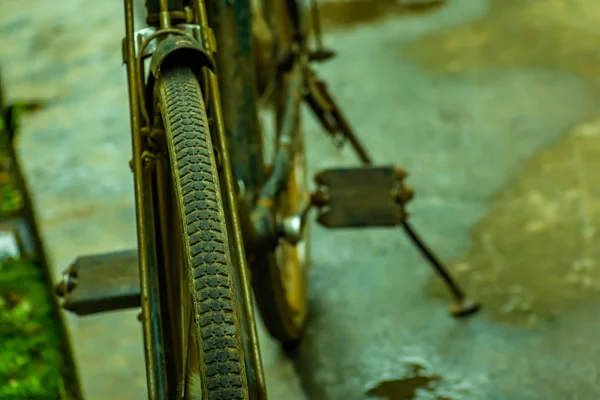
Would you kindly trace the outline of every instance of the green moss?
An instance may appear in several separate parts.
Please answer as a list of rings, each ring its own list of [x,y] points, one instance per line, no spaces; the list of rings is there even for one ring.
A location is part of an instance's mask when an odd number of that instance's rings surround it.
[[[21,259],[19,260],[0,260],[0,399],[23,400],[31,400],[77,398],[72,388],[65,390],[65,377],[72,377],[72,371],[68,370],[68,353],[63,336],[62,322],[54,303],[43,265],[35,261]],[[5,131],[0,130],[0,223],[7,222],[14,229],[15,218],[22,222],[26,220],[23,214],[25,203],[25,194],[18,180],[18,166],[11,150],[10,138]],[[43,254],[34,254],[36,258],[43,259]]]
[[[64,387],[63,379],[65,366],[62,345],[60,323],[48,292],[40,266],[33,262],[19,261],[7,261],[0,264],[0,341],[3,349],[0,353],[0,399],[58,399],[63,397]]]
[[[23,193],[19,189],[15,173],[15,161],[12,157],[10,150],[10,142],[5,132],[0,131],[0,216],[14,213],[22,209],[24,205]]]
[[[23,199],[19,191],[15,188],[10,180],[3,181],[2,173],[0,173],[0,214],[10,213],[18,210],[23,207]]]
[[[38,261],[27,259],[20,259],[0,259],[0,399],[22,400],[63,399],[80,399],[76,378],[59,312],[56,308],[51,288],[48,284],[46,266]],[[0,110],[0,223],[6,223],[9,232],[19,226],[26,226],[29,232],[25,236],[36,236],[35,227],[26,217],[27,197],[18,169],[18,164],[12,149],[12,137],[17,126],[17,118],[23,110],[34,110],[39,105],[26,103],[22,103]],[[45,259],[41,249],[37,249],[31,256],[38,260]]]

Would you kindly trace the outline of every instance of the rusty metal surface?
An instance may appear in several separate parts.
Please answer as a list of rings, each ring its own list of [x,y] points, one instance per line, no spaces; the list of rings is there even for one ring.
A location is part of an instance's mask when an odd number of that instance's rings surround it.
[[[274,219],[274,213],[277,198],[286,187],[289,175],[293,172],[293,160],[298,148],[298,132],[300,113],[301,92],[303,80],[301,63],[295,63],[289,77],[285,108],[282,118],[282,127],[277,139],[277,144],[272,171],[261,190],[255,208],[251,211],[252,237],[256,242],[251,244],[256,252],[273,250],[278,244],[278,234]]]
[[[140,288],[137,250],[127,250],[111,253],[79,257],[74,262],[65,272],[65,278],[57,290],[63,297],[62,307],[79,315],[85,315],[131,308],[140,307]]]
[[[140,303],[142,310],[142,322],[146,371],[146,379],[149,398],[155,400],[165,399],[167,382],[164,367],[165,352],[162,344],[163,340],[158,292],[157,271],[157,262],[154,251],[155,245],[154,236],[153,211],[150,188],[147,183],[149,178],[143,157],[146,149],[146,144],[142,137],[142,130],[141,117],[145,116],[147,126],[150,122],[146,110],[141,103],[143,96],[138,97],[142,90],[142,76],[134,50],[135,46],[134,25],[134,9],[133,0],[124,0],[126,49],[127,59],[126,63],[131,127],[132,152],[136,217],[136,223],[138,250],[138,270],[140,285]]]
[[[146,0],[145,3],[148,14],[158,14],[160,11],[160,0]],[[166,0],[167,9],[170,11],[184,11],[184,0]]]
[[[175,35],[163,39],[158,45],[151,60],[150,69],[155,77],[158,77],[162,64],[166,62],[180,62],[186,65],[193,65],[196,70],[204,67],[208,67],[214,71],[214,66],[211,58],[205,49],[205,45],[193,40],[189,37],[181,35]]]
[[[207,4],[209,23],[214,32],[219,47],[216,56],[216,60],[223,112],[226,117],[224,121],[235,178],[244,182],[248,199],[257,191],[265,178],[263,160],[261,135],[258,117],[257,95],[255,86],[256,78],[254,47],[251,19],[251,9],[249,0],[231,2],[227,0],[218,0]]]
[[[320,187],[316,196],[321,198],[319,209],[318,222],[329,228],[360,227],[377,227],[394,226],[400,224],[406,216],[401,204],[398,203],[397,198],[398,189],[402,187],[402,180],[406,174],[403,170],[390,166],[381,167],[331,169],[322,171],[316,174],[315,181]]]

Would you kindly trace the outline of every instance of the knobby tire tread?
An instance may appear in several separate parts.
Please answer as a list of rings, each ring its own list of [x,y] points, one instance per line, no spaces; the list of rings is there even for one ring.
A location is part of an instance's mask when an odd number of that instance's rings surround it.
[[[188,268],[199,347],[199,354],[203,367],[202,379],[207,398],[211,400],[247,400],[248,395],[240,328],[239,312],[235,301],[227,233],[216,164],[201,90],[196,77],[188,67],[171,66],[163,72],[160,87],[160,98],[175,192],[182,226],[185,255],[188,261]]]

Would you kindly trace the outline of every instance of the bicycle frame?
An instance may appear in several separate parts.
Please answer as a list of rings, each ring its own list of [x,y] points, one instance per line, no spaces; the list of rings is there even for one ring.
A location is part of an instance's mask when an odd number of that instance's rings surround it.
[[[266,393],[245,252],[249,251],[264,251],[264,243],[269,247],[276,245],[277,231],[274,226],[273,201],[282,189],[291,168],[290,145],[295,140],[292,127],[297,122],[302,82],[302,70],[293,59],[292,65],[293,79],[280,134],[274,171],[267,181],[263,163],[260,130],[258,125],[250,5],[249,0],[236,1],[232,7],[226,0],[212,1],[208,10],[202,0],[147,0],[148,21],[156,30],[150,35],[135,35],[133,0],[124,0],[126,33],[123,45],[124,61],[127,65],[133,157],[131,165],[134,173],[134,179],[142,316],[148,392],[151,399],[166,399],[171,386],[165,366],[169,346],[167,306],[161,304],[160,293],[164,288],[160,277],[165,274],[155,252],[156,211],[153,198],[152,179],[147,169],[151,122],[145,95],[152,92],[153,76],[169,54],[162,53],[156,45],[151,53],[145,51],[153,39],[164,40],[168,35],[185,39],[190,37],[189,29],[198,31],[203,48],[186,62],[199,71],[208,109],[213,121],[211,128],[215,150],[222,163],[221,185],[225,210],[232,217],[228,219],[233,260],[238,278],[236,292],[245,334],[243,341],[248,383],[252,398],[266,399]],[[143,60],[151,56],[150,71],[147,85],[142,82],[145,74]],[[190,18],[183,5],[192,6],[194,25],[181,26]],[[218,66],[219,74],[214,74],[213,60]],[[257,207],[248,213],[247,208],[256,203]]]
[[[326,86],[308,63],[329,60],[335,53],[322,47],[318,36],[316,51],[308,51],[305,42],[306,22],[298,5],[302,0],[263,0],[278,7],[274,16],[276,29],[285,31],[277,59],[277,146],[274,164],[269,174],[263,169],[261,137],[257,122],[254,63],[250,38],[252,14],[247,0],[212,0],[207,11],[203,0],[148,0],[147,8],[154,12],[148,19],[149,27],[134,32],[134,0],[124,0],[126,33],[123,43],[123,60],[127,65],[133,156],[130,167],[134,171],[138,257],[132,251],[80,257],[64,271],[63,278],[56,288],[65,309],[81,315],[141,306],[149,397],[153,399],[174,398],[175,386],[187,376],[186,356],[182,351],[190,321],[178,311],[185,309],[174,295],[169,281],[180,268],[169,268],[173,261],[181,263],[177,224],[164,229],[171,206],[168,202],[172,191],[165,179],[168,168],[164,162],[164,147],[155,146],[165,139],[160,117],[153,109],[157,100],[153,92],[156,79],[161,77],[161,65],[168,60],[167,68],[180,67],[195,74],[201,87],[215,156],[210,162],[217,167],[231,256],[233,290],[240,313],[241,342],[250,399],[265,399],[266,394],[245,254],[253,258],[254,276],[264,280],[254,282],[259,296],[281,284],[276,263],[266,262],[267,269],[256,256],[271,257],[280,237],[290,245],[302,241],[304,222],[312,205],[318,209],[318,222],[329,229],[401,226],[447,286],[452,296],[451,315],[457,318],[472,315],[480,309],[479,304],[472,302],[407,221],[406,205],[413,198],[413,191],[403,183],[407,172],[393,165],[376,167]],[[317,189],[304,204],[297,192],[293,204],[298,210],[277,211],[281,220],[275,220],[276,202],[285,198],[286,179],[290,178],[292,149],[297,140],[299,108],[304,99],[328,135],[339,145],[347,140],[363,164],[363,168],[340,168],[321,171],[314,177]],[[279,340],[296,340],[301,331],[290,334],[274,320],[266,324],[270,333]],[[273,295],[269,292],[266,297],[258,297],[264,316],[270,316]],[[107,290],[105,294],[90,296],[87,289],[98,286]],[[312,4],[314,32],[319,32],[316,4]],[[120,280],[97,282],[98,271]],[[143,61],[150,57],[150,71],[144,83],[146,67]],[[164,235],[175,232],[175,248]],[[360,193],[378,193],[374,198],[366,199]],[[156,160],[161,167],[152,170]],[[174,339],[172,331],[182,336]]]

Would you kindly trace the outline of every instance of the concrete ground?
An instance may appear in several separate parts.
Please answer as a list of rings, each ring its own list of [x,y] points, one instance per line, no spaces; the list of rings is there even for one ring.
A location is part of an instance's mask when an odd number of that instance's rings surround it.
[[[600,166],[600,4],[595,0],[449,0],[447,6],[417,13],[388,0],[325,3],[322,8],[327,44],[338,51],[338,57],[320,69],[353,125],[379,162],[395,162],[407,168],[417,195],[411,207],[413,223],[484,307],[483,312],[470,320],[456,321],[447,316],[447,296],[426,263],[399,230],[332,231],[314,228],[310,323],[305,338],[293,360],[286,359],[264,333],[261,338],[271,399],[501,399],[600,399],[599,366],[600,300],[600,175],[595,174]],[[135,244],[132,180],[127,164],[130,149],[125,78],[119,51],[123,28],[121,3],[74,0],[47,1],[29,0],[27,10],[16,0],[0,1],[0,59],[9,97],[41,97],[48,100],[47,109],[24,119],[19,147],[38,208],[41,226],[57,274],[78,254],[128,248]],[[69,320],[87,399],[143,399],[144,381],[140,327],[133,312]],[[306,126],[311,170],[357,163],[348,151],[337,152],[308,115]]]

